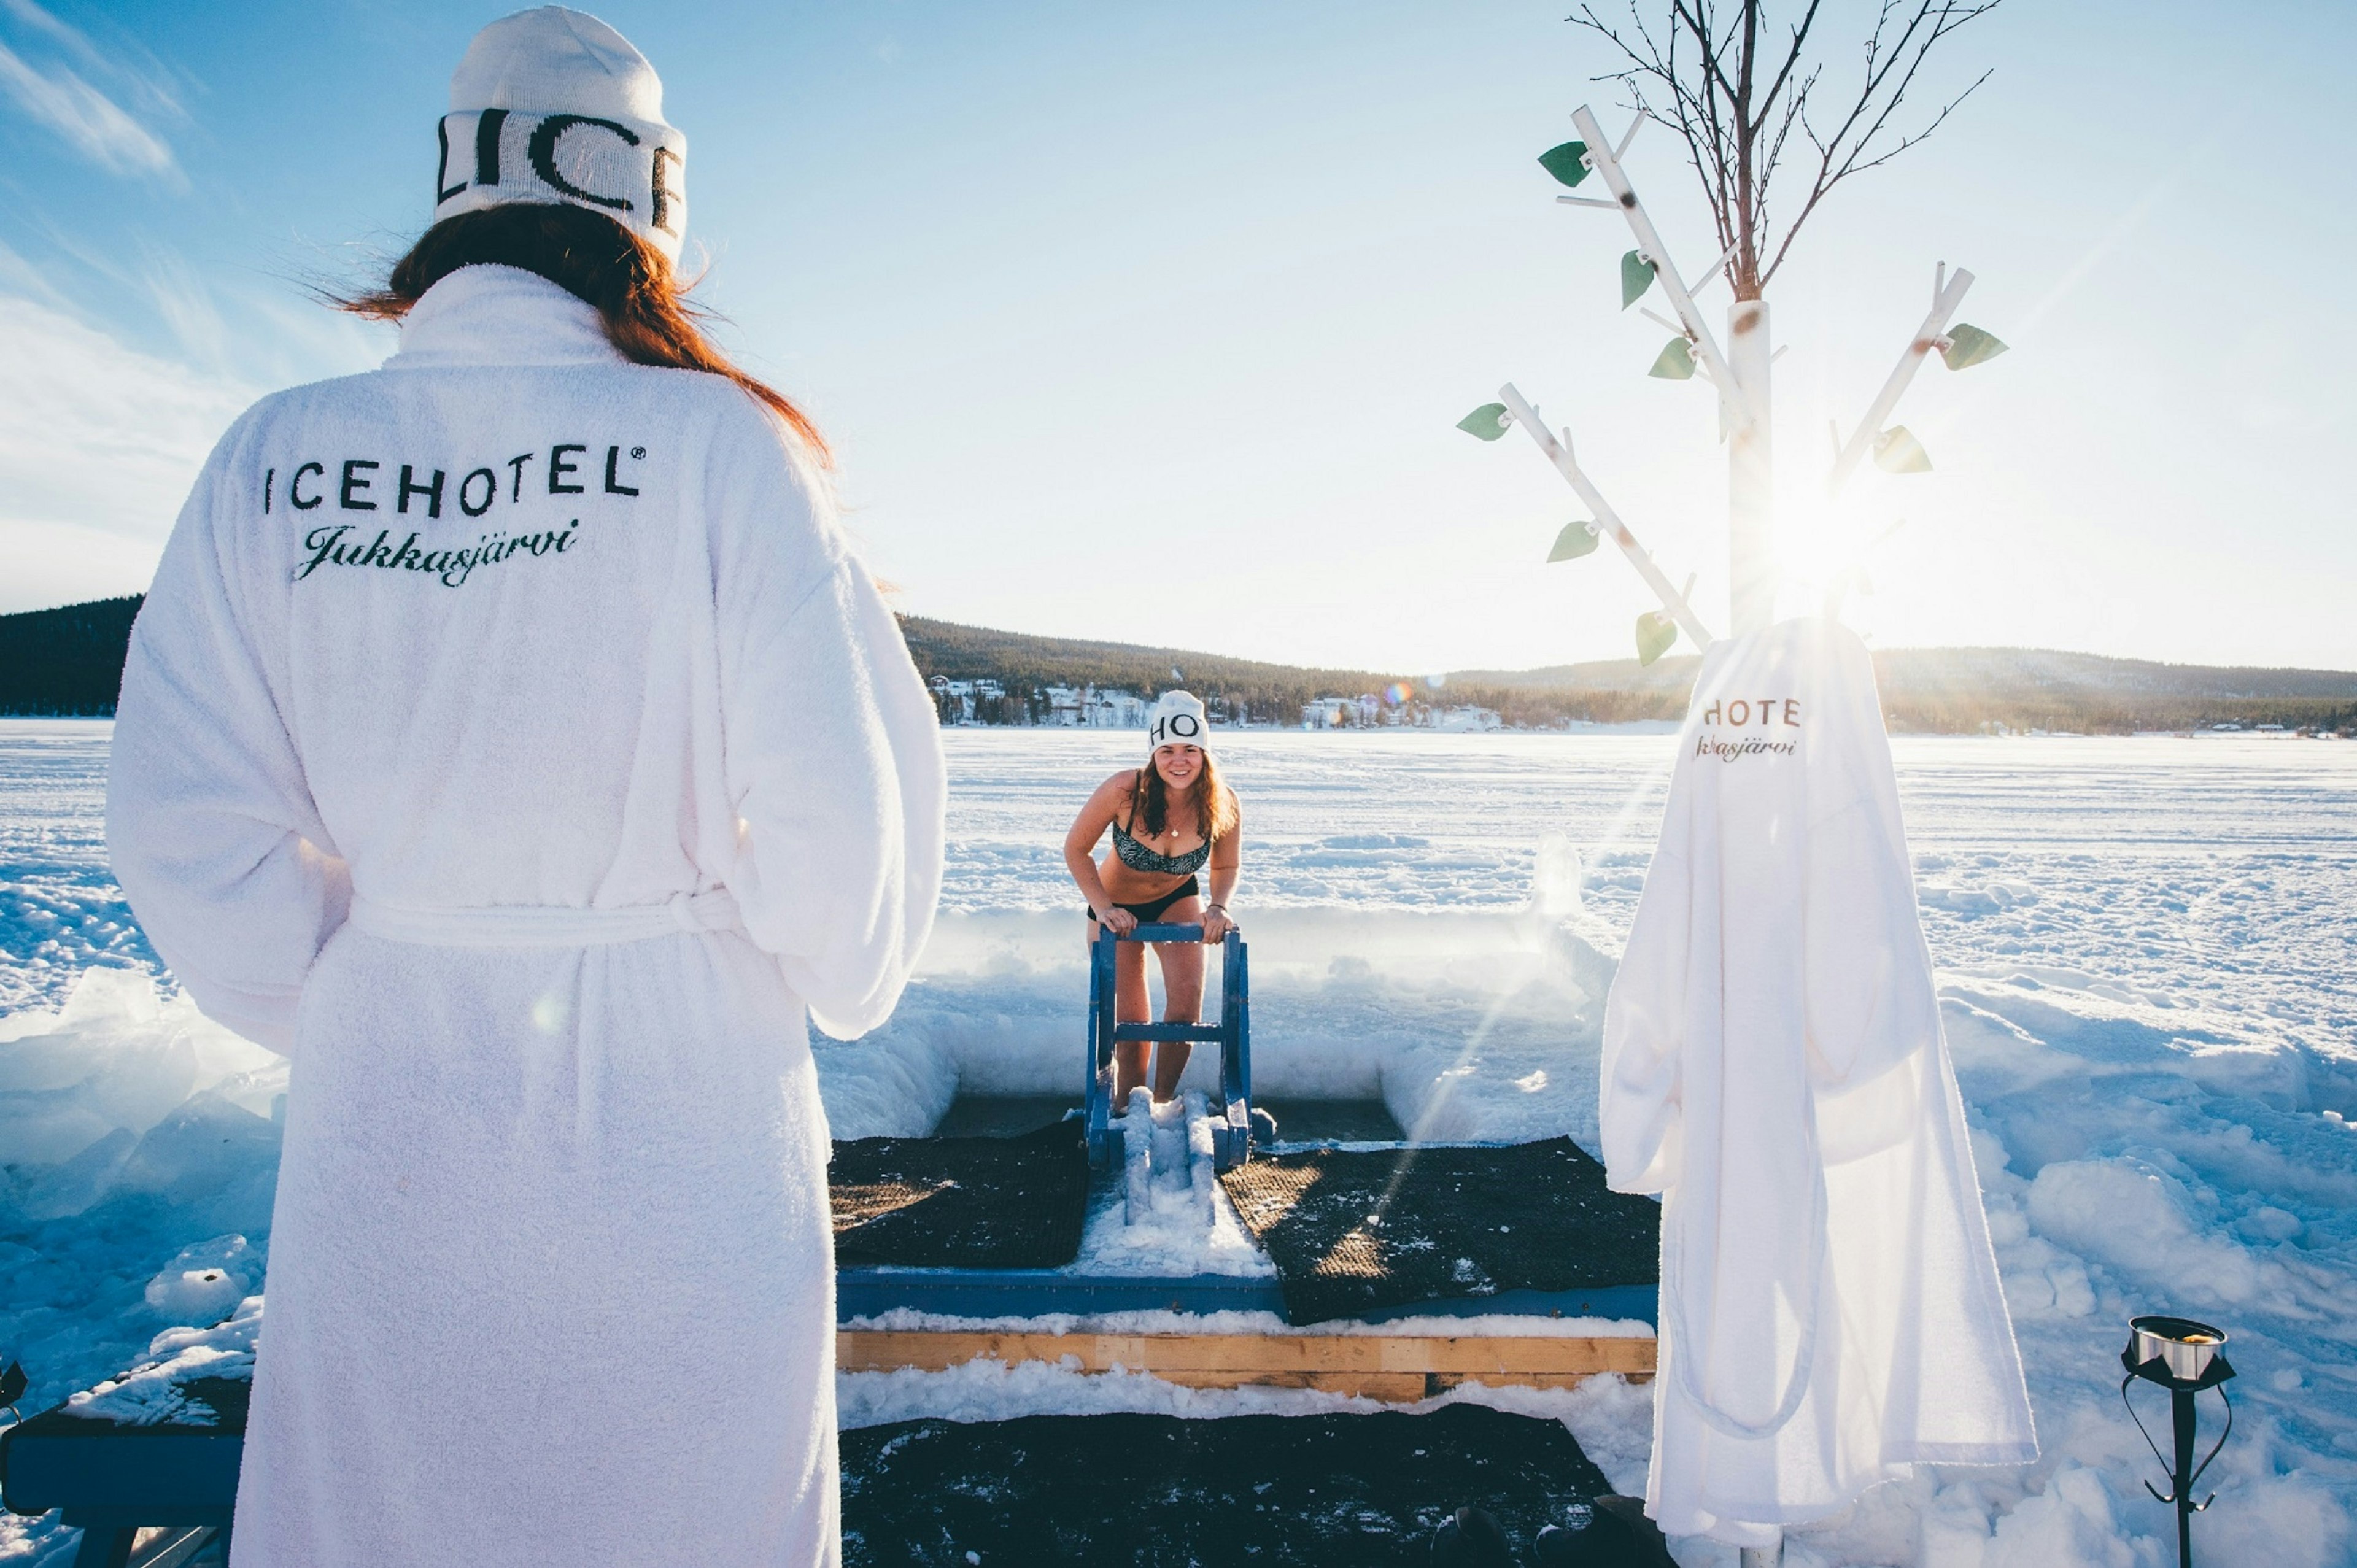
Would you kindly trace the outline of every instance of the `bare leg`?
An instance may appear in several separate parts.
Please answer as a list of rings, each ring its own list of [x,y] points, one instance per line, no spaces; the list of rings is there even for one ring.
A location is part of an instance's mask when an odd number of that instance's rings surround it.
[[[1197,942],[1161,943],[1157,950],[1166,992],[1164,1021],[1193,1024],[1200,1019],[1205,981],[1204,947]],[[1165,1042],[1155,1061],[1154,1097],[1158,1102],[1171,1099],[1190,1057],[1192,1046],[1187,1042]],[[1190,897],[1172,906],[1161,918],[1173,924],[1200,923],[1203,907],[1200,897]]]

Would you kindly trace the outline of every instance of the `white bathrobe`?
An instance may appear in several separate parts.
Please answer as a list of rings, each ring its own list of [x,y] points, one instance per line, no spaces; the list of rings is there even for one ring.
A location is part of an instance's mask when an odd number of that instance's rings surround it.
[[[207,1013],[294,1058],[259,1361],[236,1515],[235,1568],[432,1564],[833,1564],[839,1555],[827,1139],[804,1019],[847,1036],[888,1016],[931,925],[942,857],[944,770],[933,710],[887,607],[769,417],[725,379],[623,362],[587,305],[528,273],[477,266],[445,279],[417,305],[384,369],[265,398],[222,437],[183,510],[134,633],[114,735],[108,823],[114,868],[153,943]]]
[[[2019,1463],[2037,1454],[2026,1390],[1986,1230],[1960,1098],[1943,1038],[1870,660],[1861,642],[1834,623],[1807,618],[1713,647],[1704,663],[1680,743],[1662,835],[1608,1004],[1601,1071],[1601,1137],[1611,1186],[1663,1195],[1662,1336],[1647,1509],[1667,1532],[1764,1546],[1781,1526],[1835,1514],[1867,1487],[1920,1462]]]

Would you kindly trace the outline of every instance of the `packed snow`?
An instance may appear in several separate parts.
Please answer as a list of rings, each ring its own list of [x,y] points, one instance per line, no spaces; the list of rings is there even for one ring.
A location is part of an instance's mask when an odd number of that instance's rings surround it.
[[[2322,1565],[2350,1560],[2357,1538],[2357,746],[2248,736],[2178,740],[1905,738],[1894,743],[1927,926],[2045,1457],[2020,1470],[1935,1469],[1870,1492],[1846,1518],[1792,1535],[1795,1567],[1916,1563],[1940,1568],[2142,1568],[2173,1560],[2172,1519],[2139,1485],[2158,1469],[2119,1404],[2117,1355],[2129,1315],[2177,1310],[2230,1328],[2237,1425],[2210,1477],[2219,1500],[2194,1526],[2207,1561]],[[1219,753],[1245,806],[1245,878],[1235,906],[1253,946],[1256,1088],[1265,1097],[1381,1099],[1415,1136],[1443,1141],[1571,1135],[1593,1148],[1599,1004],[1638,894],[1667,785],[1669,739],[1601,729],[1568,735],[1232,734]],[[106,871],[102,817],[106,725],[0,720],[0,1351],[23,1358],[39,1409],[151,1359],[233,1359],[251,1348],[285,1065],[203,1021],[168,984]],[[836,1136],[925,1133],[958,1096],[1071,1090],[1082,1067],[1082,916],[1060,864],[1061,830],[1090,786],[1136,757],[1138,736],[1098,732],[954,731],[949,891],[923,972],[891,1025],[861,1041],[817,1047]],[[1307,1390],[1205,1391],[1037,1364],[844,1377],[845,1423],[1119,1409],[1194,1415],[1357,1407]],[[1618,1487],[1642,1487],[1651,1393],[1605,1378],[1571,1393],[1458,1390],[1450,1395],[1565,1418]],[[1118,1194],[1092,1215],[1088,1244],[1103,1259],[1208,1248],[1188,1161],[1148,1200],[1171,1224],[1127,1237]],[[70,1538],[51,1521],[0,1521],[0,1561],[54,1556]],[[129,1419],[158,1419],[148,1379],[102,1391]],[[1691,1542],[1682,1563],[1732,1563],[1731,1552]],[[1216,1088],[1207,1048],[1186,1087]]]
[[[1652,1337],[1653,1326],[1641,1320],[1497,1313],[1444,1316],[1404,1316],[1375,1322],[1350,1319],[1306,1325],[1288,1324],[1274,1311],[1239,1310],[1186,1313],[1157,1309],[1037,1316],[972,1317],[929,1313],[906,1307],[843,1321],[847,1329],[1067,1335],[1076,1333],[1126,1335],[1167,1334],[1281,1336],[1609,1337]]]
[[[163,1330],[149,1345],[146,1358],[136,1369],[68,1396],[65,1408],[76,1416],[129,1425],[167,1424],[213,1426],[219,1415],[190,1390],[192,1385],[207,1378],[250,1381],[262,1318],[263,1297],[228,1294],[232,1309],[210,1327],[178,1327]],[[147,1292],[150,1305],[167,1317],[185,1316],[216,1316],[219,1300],[200,1304],[185,1296],[172,1298],[173,1282],[193,1279],[210,1283],[238,1278],[216,1269],[176,1273],[167,1268]],[[211,1245],[221,1250],[236,1250],[243,1239],[231,1237]],[[207,1289],[208,1297],[223,1294]]]

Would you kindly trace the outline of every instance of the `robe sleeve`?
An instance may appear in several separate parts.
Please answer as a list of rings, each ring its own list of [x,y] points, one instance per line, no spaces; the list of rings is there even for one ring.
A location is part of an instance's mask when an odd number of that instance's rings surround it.
[[[1692,945],[1691,871],[1680,846],[1667,832],[1648,872],[1630,935],[1608,995],[1599,1073],[1599,1138],[1609,1186],[1616,1191],[1662,1193],[1679,1167],[1680,1066],[1688,1021],[1688,979]]]
[[[849,1039],[888,1018],[930,932],[942,879],[946,783],[936,708],[910,659],[894,615],[773,435],[763,435],[725,499],[737,542],[716,559],[726,775],[738,817],[737,859],[730,883],[754,941],[777,956],[786,978],[826,1034]]]
[[[240,532],[261,505],[233,476],[242,423],[221,439],[183,509],[131,636],[111,747],[106,832],[113,869],[151,943],[203,1013],[254,1042],[290,1054],[303,983],[320,948],[345,918],[350,878],[315,806],[281,703],[285,642],[285,589],[242,554],[256,542]]]

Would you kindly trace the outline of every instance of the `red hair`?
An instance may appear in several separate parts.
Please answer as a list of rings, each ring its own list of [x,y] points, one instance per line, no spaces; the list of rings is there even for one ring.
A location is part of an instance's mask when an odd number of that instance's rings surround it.
[[[615,348],[633,363],[701,371],[726,378],[786,424],[822,468],[833,466],[831,449],[813,422],[782,393],[737,366],[707,338],[697,319],[708,314],[686,298],[688,287],[661,252],[614,220],[582,207],[555,203],[509,203],[452,216],[432,226],[395,264],[382,287],[356,296],[333,298],[339,307],[371,318],[398,321],[435,284],[468,264],[502,264],[526,270],[555,283],[597,309]]]

